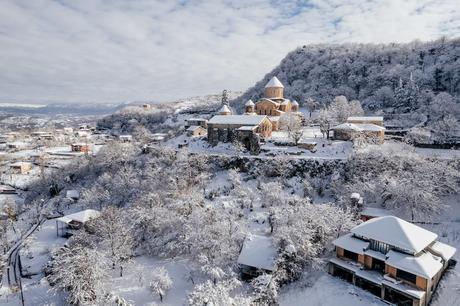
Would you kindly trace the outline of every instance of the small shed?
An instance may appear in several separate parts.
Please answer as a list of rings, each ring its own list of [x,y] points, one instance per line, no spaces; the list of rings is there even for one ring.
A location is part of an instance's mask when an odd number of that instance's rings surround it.
[[[29,172],[32,168],[32,163],[28,162],[18,162],[11,164],[10,167],[13,173],[22,174],[28,174]]]
[[[75,231],[81,230],[85,226],[88,221],[95,219],[99,217],[101,213],[99,211],[91,209],[87,209],[82,211],[61,217],[56,220],[56,230],[57,236],[65,237],[69,237],[73,235]]]
[[[273,240],[271,237],[249,234],[245,240],[242,249],[238,258],[238,262],[243,279],[251,279],[265,273],[272,273],[276,268],[277,252],[273,244]]]

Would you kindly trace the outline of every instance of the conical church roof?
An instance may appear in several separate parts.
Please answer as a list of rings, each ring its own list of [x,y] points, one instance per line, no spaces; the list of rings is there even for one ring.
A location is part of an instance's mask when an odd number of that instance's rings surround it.
[[[282,84],[276,76],[275,76],[270,79],[270,80],[265,86],[265,88],[273,88],[271,87],[280,88],[284,88],[283,84]]]

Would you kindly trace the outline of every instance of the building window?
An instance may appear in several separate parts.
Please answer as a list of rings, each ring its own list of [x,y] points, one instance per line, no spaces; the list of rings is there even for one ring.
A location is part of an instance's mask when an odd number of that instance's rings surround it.
[[[343,256],[346,258],[350,259],[354,261],[358,261],[358,254],[347,250],[345,249],[344,248],[344,252]]]
[[[397,269],[396,275],[397,277],[410,282],[414,284],[416,284],[416,275],[413,274],[399,269]]]

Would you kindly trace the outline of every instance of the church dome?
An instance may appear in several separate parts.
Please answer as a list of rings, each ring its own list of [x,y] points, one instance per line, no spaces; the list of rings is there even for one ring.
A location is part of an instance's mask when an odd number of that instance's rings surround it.
[[[270,80],[265,86],[265,88],[284,88],[284,86],[279,80],[276,76],[275,76],[270,79]]]

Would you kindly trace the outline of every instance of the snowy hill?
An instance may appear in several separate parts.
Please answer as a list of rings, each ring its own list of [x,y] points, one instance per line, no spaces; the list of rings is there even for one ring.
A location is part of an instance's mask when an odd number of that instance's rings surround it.
[[[322,104],[329,103],[335,96],[344,95],[349,99],[359,99],[365,108],[372,110],[387,108],[396,108],[400,110],[418,110],[428,114],[429,105],[436,101],[436,96],[440,93],[445,93],[440,104],[445,105],[454,103],[459,109],[460,85],[460,79],[458,73],[460,66],[460,39],[442,39],[424,43],[418,41],[405,44],[323,44],[302,46],[291,52],[282,60],[280,64],[240,97],[231,104],[242,109],[245,102],[249,99],[257,100],[263,93],[263,88],[272,76],[277,76],[284,85],[286,96],[297,100],[302,104],[309,96]],[[398,95],[398,88],[401,80],[404,87],[409,85],[412,80],[417,88],[415,100],[403,95]]]

